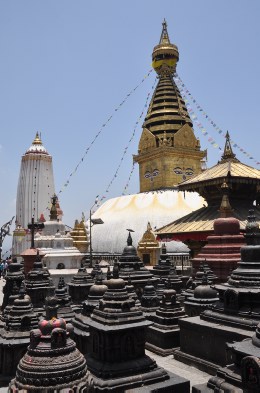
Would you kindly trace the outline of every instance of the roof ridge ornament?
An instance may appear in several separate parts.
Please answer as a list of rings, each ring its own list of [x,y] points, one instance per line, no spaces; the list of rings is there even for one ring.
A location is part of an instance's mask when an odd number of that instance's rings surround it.
[[[232,160],[236,162],[240,162],[239,161],[236,157],[236,156],[233,152],[231,144],[229,132],[227,130],[226,137],[225,135],[226,140],[224,150],[224,152],[221,158],[221,162],[224,162],[226,160]]]

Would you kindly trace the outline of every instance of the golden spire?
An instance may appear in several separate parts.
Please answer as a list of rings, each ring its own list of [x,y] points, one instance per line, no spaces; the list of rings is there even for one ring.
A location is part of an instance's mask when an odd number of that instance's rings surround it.
[[[236,156],[233,152],[230,140],[229,132],[227,130],[226,136],[226,140],[224,150],[224,152],[221,158],[221,162],[223,162],[227,160],[231,160],[236,162],[240,162],[239,161],[236,157]]]
[[[159,44],[154,47],[152,57],[152,65],[156,72],[160,75],[163,73],[167,73],[172,75],[176,69],[176,64],[179,59],[179,54],[177,46],[171,43],[169,37],[167,29],[167,24],[165,18],[162,24],[163,26]]]
[[[36,132],[36,135],[34,140],[32,144],[35,145],[42,145],[41,137],[40,136],[38,132]]]
[[[170,41],[167,29],[167,24],[165,18],[162,24],[163,26],[163,27],[161,35],[159,44],[170,44]]]
[[[201,172],[201,161],[206,154],[200,150],[200,145],[196,137],[192,128],[193,125],[188,113],[185,103],[176,85],[173,77],[179,57],[178,48],[170,42],[166,22],[164,19],[159,44],[154,47],[152,56],[153,62],[153,67],[157,73],[159,80],[151,100],[143,125],[143,131],[139,142],[138,151],[138,155],[134,155],[134,161],[139,163],[140,191],[143,192],[160,189],[172,188],[190,176]],[[156,171],[156,177],[151,175]]]

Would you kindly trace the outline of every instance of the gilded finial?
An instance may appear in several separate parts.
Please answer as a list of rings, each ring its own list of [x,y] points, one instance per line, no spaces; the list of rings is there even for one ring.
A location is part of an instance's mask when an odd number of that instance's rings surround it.
[[[221,162],[224,162],[226,160],[231,160],[231,159],[237,162],[240,161],[236,159],[236,155],[233,152],[230,140],[230,136],[228,130],[225,137],[226,139],[224,150],[224,152],[221,158]]]
[[[163,27],[160,39],[159,44],[170,44],[170,41],[167,29],[167,23],[165,19],[165,17],[162,24]]]
[[[34,140],[32,144],[35,145],[42,145],[41,137],[40,136],[38,132],[36,132],[36,135]]]
[[[176,65],[179,59],[179,54],[177,46],[173,44],[171,44],[168,33],[166,20],[164,19],[162,26],[162,30],[159,43],[158,45],[154,47],[152,58],[152,65],[156,72],[160,75],[163,73],[173,74],[176,69]]]

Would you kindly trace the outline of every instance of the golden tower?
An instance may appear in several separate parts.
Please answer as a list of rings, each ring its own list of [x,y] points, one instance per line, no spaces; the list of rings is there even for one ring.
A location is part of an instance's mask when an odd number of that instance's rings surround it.
[[[149,106],[147,114],[143,125],[143,129],[138,148],[138,155],[134,155],[134,161],[139,163],[140,192],[144,192],[162,189],[171,189],[177,186],[181,182],[192,176],[200,173],[202,161],[207,152],[200,150],[200,143],[194,134],[192,122],[188,114],[187,109],[173,78],[179,58],[179,53],[176,45],[171,44],[168,34],[166,21],[164,20],[159,44],[154,47],[152,58],[152,65],[158,75],[159,80]]]

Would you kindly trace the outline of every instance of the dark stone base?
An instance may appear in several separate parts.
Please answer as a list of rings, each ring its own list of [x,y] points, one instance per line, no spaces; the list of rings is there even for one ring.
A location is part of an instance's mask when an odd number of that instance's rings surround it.
[[[180,344],[180,330],[178,325],[171,328],[166,329],[167,327],[166,325],[164,330],[155,325],[148,327],[146,337],[146,348],[151,351],[156,353],[162,356],[167,356],[173,352],[173,349],[179,348]]]
[[[151,385],[140,387],[136,389],[131,389],[125,390],[125,393],[179,393],[189,393],[190,391],[190,382],[187,380],[173,373],[168,372],[170,379],[161,383],[155,383]]]
[[[178,350],[175,350],[173,354],[174,358],[175,359],[179,361],[192,366],[198,369],[211,375],[215,375],[217,371],[220,367],[213,363],[196,357],[181,351],[177,349]]]
[[[164,357],[169,355],[173,354],[173,348],[164,349],[152,344],[148,342],[145,343],[145,348],[150,351]]]
[[[193,388],[192,392],[197,393],[209,393],[213,392],[215,393],[219,392],[232,393],[237,392],[235,393],[251,392],[251,390],[243,390],[242,382],[240,373],[241,371],[236,365],[232,364],[232,365],[219,369],[216,376],[210,378],[206,384],[196,385]],[[252,393],[254,392],[258,392],[257,387],[256,389],[252,389]]]
[[[162,381],[153,383],[150,373],[144,374],[133,375],[129,378],[112,379],[106,380],[102,380],[92,375],[91,374],[90,379],[93,379],[95,389],[95,393],[111,392],[112,393],[170,393],[190,393],[190,382],[187,380],[175,374],[167,372],[168,376],[166,380],[165,375],[166,371],[158,367],[156,370],[157,377]]]
[[[226,343],[237,341],[241,341],[246,338],[251,338],[254,332],[249,330],[245,330],[238,327],[222,325],[220,323],[216,323],[203,320],[198,317],[192,317],[188,318],[179,319],[180,331],[180,351],[187,356],[192,356],[194,359],[198,357],[196,368],[204,361],[215,364],[217,366],[223,367],[228,364],[233,363],[227,350]]]

